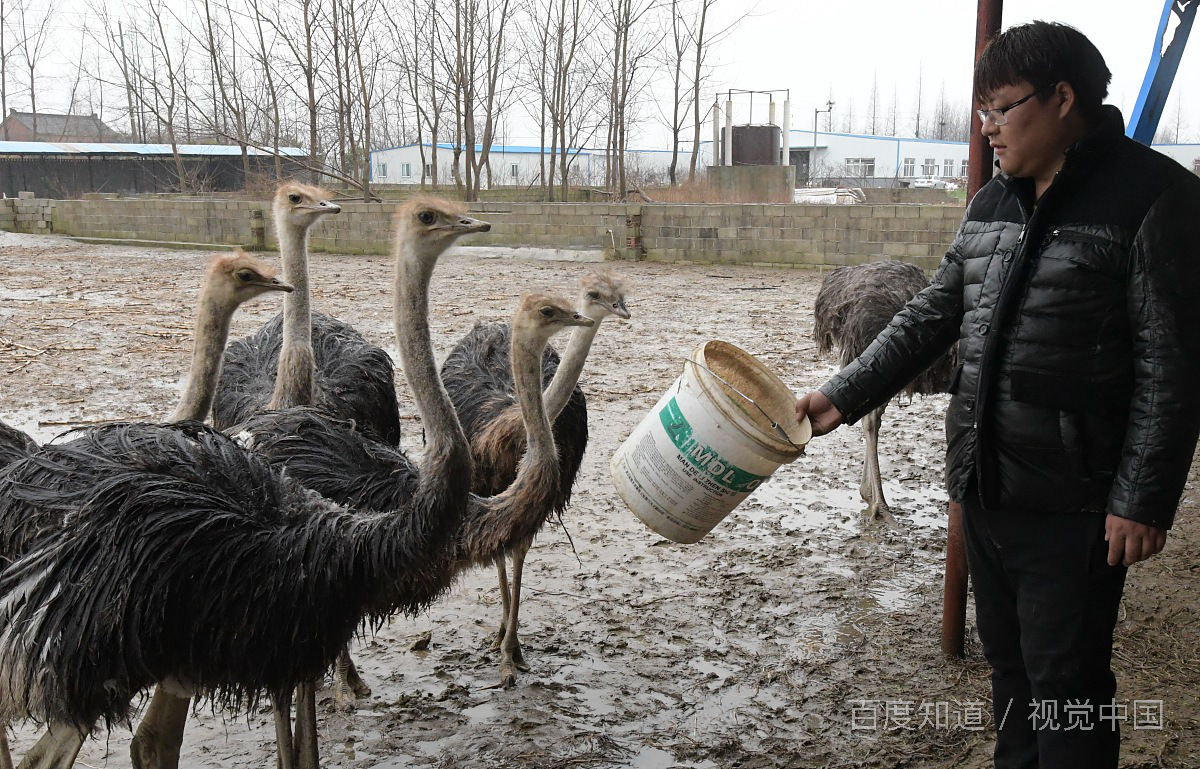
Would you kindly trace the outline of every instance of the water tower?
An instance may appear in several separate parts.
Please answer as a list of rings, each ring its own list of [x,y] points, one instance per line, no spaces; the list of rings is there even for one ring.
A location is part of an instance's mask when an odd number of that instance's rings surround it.
[[[723,111],[718,95],[713,108],[713,165],[709,167],[710,184],[718,189],[731,202],[791,202],[795,185],[795,170],[789,161],[790,93],[785,90],[768,91],[731,89],[726,93]],[[760,119],[764,111],[762,99],[766,99],[765,112],[766,122],[755,122],[755,108],[757,99]],[[782,122],[777,122],[777,95],[782,95]],[[738,97],[737,118],[744,116],[745,122],[735,124],[734,96]]]

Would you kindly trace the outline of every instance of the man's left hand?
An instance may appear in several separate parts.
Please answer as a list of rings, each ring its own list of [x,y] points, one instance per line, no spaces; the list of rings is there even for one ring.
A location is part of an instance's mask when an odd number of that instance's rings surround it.
[[[1121,562],[1127,567],[1161,552],[1165,544],[1167,531],[1108,513],[1105,524],[1105,539],[1108,543],[1108,562],[1111,567]]]

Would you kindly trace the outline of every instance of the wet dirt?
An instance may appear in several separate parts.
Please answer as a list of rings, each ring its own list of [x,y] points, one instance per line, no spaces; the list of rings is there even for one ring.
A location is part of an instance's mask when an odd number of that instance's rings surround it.
[[[835,371],[832,361],[818,358],[810,333],[818,273],[735,267],[623,263],[633,320],[606,320],[582,377],[589,413],[589,448],[563,525],[548,523],[527,559],[520,638],[530,667],[510,690],[498,689],[498,659],[489,647],[501,614],[494,572],[474,570],[427,613],[414,619],[398,617],[356,642],[355,657],[374,692],[351,714],[334,713],[327,690],[320,705],[321,761],[328,768],[630,767],[634,769],[830,767],[980,767],[989,766],[993,734],[988,680],[968,607],[966,658],[945,660],[939,650],[947,498],[941,486],[945,395],[894,402],[884,416],[880,458],[899,528],[865,522],[857,490],[862,457],[860,431],[852,426],[811,442],[806,456],[783,468],[700,543],[680,546],[655,535],[624,508],[609,479],[608,458],[674,380],[697,343],[720,338],[752,352],[798,394],[817,386]],[[171,414],[189,354],[194,298],[209,253],[80,244],[66,239],[0,233],[0,417],[44,441],[70,426],[117,418],[161,421]],[[1165,553],[1131,570],[1114,648],[1120,703],[1128,705],[1123,767],[1200,767],[1200,520],[1195,471]],[[439,357],[476,321],[506,319],[522,290],[548,290],[573,297],[584,265],[453,253],[445,255],[434,278],[432,328]],[[391,350],[390,263],[385,257],[313,256],[314,308],[353,322],[367,337]],[[202,702],[187,728],[183,767],[273,767],[270,713],[216,713]],[[87,742],[79,766],[128,766],[129,730],[118,727]],[[267,296],[244,308],[233,323],[235,338],[252,332],[279,309],[279,299]],[[421,433],[407,386],[399,382],[406,450],[421,452]],[[1134,701],[1161,702],[1162,729],[1133,728]],[[33,725],[22,725],[10,738],[18,757],[37,736]]]

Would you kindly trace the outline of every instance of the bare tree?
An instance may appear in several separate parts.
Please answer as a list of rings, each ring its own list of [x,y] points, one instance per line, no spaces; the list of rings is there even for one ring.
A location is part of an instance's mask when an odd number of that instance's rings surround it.
[[[56,16],[58,0],[49,0],[42,10],[34,8],[32,0],[17,0],[15,10],[17,18],[18,34],[15,44],[23,63],[27,75],[32,117],[32,131],[38,133],[36,72],[38,65],[47,54],[50,46],[51,20]]]
[[[872,135],[877,135],[879,130],[879,100],[878,75],[876,69],[873,74],[871,91],[868,108],[868,132]]]
[[[921,139],[921,124],[923,108],[923,61],[919,68],[917,85],[916,104],[914,114],[914,136]]]

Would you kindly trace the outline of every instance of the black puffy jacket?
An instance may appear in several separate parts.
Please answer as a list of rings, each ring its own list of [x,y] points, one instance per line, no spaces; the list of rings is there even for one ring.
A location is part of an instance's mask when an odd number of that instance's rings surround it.
[[[983,504],[989,508],[1055,511],[1102,510],[1164,529],[1171,525],[1200,430],[1200,178],[1170,159],[1125,137],[1120,112],[1108,106],[1100,129],[1068,150],[1061,170],[1035,207],[1032,181],[1000,175],[979,190],[929,288],[917,295],[863,354],[821,388],[850,423],[886,401],[957,339],[961,364],[953,379],[947,418],[947,484],[952,499],[962,500],[974,473]]]

